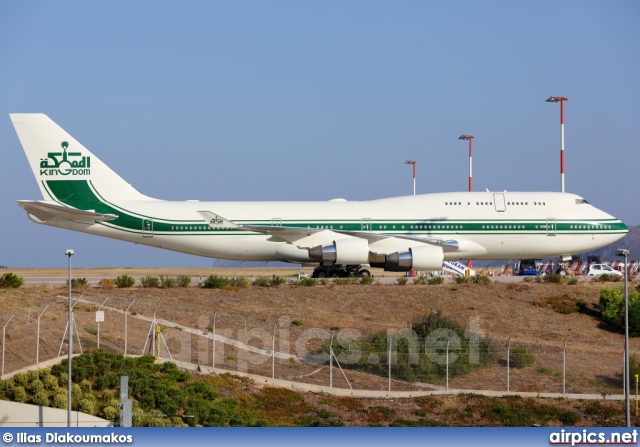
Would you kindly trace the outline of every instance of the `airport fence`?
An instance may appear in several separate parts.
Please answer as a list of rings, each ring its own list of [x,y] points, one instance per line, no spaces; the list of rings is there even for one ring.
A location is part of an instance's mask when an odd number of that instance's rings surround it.
[[[426,338],[417,337],[411,328],[364,334],[349,328],[310,328],[284,315],[272,322],[254,315],[240,315],[206,308],[192,309],[179,304],[132,297],[114,297],[92,294],[72,296],[74,307],[74,354],[98,349],[130,355],[152,355],[184,362],[273,378],[338,388],[386,391],[441,390],[449,389],[602,394],[622,394],[623,348],[621,344],[602,340],[566,339],[535,342],[519,339],[490,339],[471,336],[461,337],[445,329],[435,331]],[[37,368],[44,361],[66,355],[68,347],[67,298],[61,297],[52,302],[10,314],[0,314],[2,329],[2,378],[24,368]],[[630,353],[640,352],[640,341],[632,339]]]

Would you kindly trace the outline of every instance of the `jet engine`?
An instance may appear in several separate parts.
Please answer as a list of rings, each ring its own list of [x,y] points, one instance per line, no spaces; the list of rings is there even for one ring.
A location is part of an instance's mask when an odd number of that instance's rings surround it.
[[[315,260],[326,262],[331,262],[337,264],[356,265],[369,263],[369,245],[367,240],[358,238],[337,239],[330,245],[325,246],[319,245],[309,249],[309,257]]]
[[[389,254],[385,256],[385,264],[384,269],[387,271],[405,271],[414,270],[433,271],[442,269],[444,257],[443,251],[441,247],[430,245],[425,245],[410,248],[408,252],[397,252]]]

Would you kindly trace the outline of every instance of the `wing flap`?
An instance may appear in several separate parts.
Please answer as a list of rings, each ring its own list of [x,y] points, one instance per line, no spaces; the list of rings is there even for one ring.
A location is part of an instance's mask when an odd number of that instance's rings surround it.
[[[448,240],[433,238],[426,238],[393,234],[383,234],[370,232],[321,229],[299,227],[255,225],[240,225],[209,211],[199,211],[200,216],[213,228],[231,228],[241,230],[257,232],[273,236],[275,240],[286,241],[301,248],[309,248],[316,245],[330,244],[340,235],[368,240],[372,251],[381,255],[407,249],[411,246],[426,244],[441,247],[444,252],[453,252],[459,250],[460,244],[458,240]]]

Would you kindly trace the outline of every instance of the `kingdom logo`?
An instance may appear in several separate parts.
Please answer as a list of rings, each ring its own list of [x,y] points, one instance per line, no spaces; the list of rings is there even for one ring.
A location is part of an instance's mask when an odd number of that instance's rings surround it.
[[[56,176],[60,175],[65,176],[70,175],[90,175],[90,156],[84,156],[79,152],[66,152],[69,145],[68,141],[62,141],[61,146],[64,152],[48,152],[48,158],[40,160],[40,176]]]

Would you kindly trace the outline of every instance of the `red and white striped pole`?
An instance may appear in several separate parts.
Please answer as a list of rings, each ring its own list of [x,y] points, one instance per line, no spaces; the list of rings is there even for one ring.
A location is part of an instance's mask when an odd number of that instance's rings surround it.
[[[472,143],[474,136],[472,135],[461,135],[458,139],[464,140],[468,140],[469,142],[469,192],[473,191],[472,186]]]
[[[462,135],[458,138],[461,140],[468,140],[469,142],[469,185],[468,183],[469,192],[472,192],[472,143],[474,136],[472,135]],[[470,260],[469,259],[467,265],[470,270],[472,267],[472,261]]]
[[[568,97],[560,96],[550,96],[545,102],[560,102],[560,112],[561,134],[561,149],[560,160],[561,182],[561,192],[564,193],[565,191],[565,160],[564,137],[564,101],[568,100]]]
[[[413,195],[416,195],[416,166],[417,162],[414,160],[408,160],[404,162],[406,163],[404,164],[412,164],[413,166]]]

